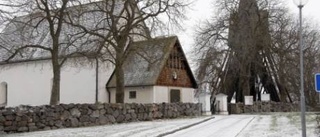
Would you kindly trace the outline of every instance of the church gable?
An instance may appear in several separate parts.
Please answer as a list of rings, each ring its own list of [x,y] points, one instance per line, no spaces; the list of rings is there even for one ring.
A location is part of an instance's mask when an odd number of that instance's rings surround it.
[[[179,42],[178,38],[175,35],[170,37],[163,37],[142,41],[134,42],[128,52],[123,66],[124,74],[124,82],[126,87],[149,86],[153,85],[168,86],[184,87],[193,88],[197,88],[197,84],[194,78],[185,56]],[[107,84],[107,88],[112,88],[116,87],[116,78],[113,73]]]
[[[185,87],[192,88],[196,88],[197,86],[193,77],[193,75],[191,71],[185,56],[181,47],[177,41],[170,53],[170,56],[167,58],[166,63],[161,72],[157,80],[156,85],[167,86]]]

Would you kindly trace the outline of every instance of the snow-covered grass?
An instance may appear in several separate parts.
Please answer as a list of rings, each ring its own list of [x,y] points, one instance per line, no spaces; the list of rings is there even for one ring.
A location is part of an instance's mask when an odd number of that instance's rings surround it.
[[[273,113],[270,115],[257,115],[255,119],[237,136],[240,137],[257,137],[255,136],[264,137],[300,137],[301,135],[301,126],[300,113],[293,112],[295,113]],[[317,115],[314,113],[307,113],[306,116],[306,120],[307,136],[310,137],[319,137],[320,135],[320,134],[316,120]]]
[[[257,116],[254,115],[218,115],[213,119],[198,125],[192,127],[185,130],[180,131],[170,135],[167,136],[169,137],[234,137],[238,135],[242,130],[246,128],[249,123]]]
[[[168,136],[169,137],[193,137],[197,136],[202,137],[255,137],[301,137],[301,128],[300,113],[294,113],[270,113],[266,114],[244,115],[237,115],[221,116],[217,115],[216,118],[204,123],[200,125],[195,126],[185,130],[177,132]],[[307,136],[310,137],[319,137],[320,135],[319,129],[317,127],[316,114],[312,113],[308,113],[306,116]]]

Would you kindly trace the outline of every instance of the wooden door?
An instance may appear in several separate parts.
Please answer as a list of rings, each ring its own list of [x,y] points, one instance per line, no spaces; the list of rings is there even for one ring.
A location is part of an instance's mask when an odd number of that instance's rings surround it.
[[[175,89],[171,89],[173,90],[170,90],[170,103],[181,102],[180,97],[180,90]]]

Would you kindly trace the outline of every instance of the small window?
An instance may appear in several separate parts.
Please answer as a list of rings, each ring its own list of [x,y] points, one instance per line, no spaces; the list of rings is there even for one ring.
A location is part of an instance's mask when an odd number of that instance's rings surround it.
[[[136,91],[130,91],[129,94],[129,99],[135,99],[136,97]]]

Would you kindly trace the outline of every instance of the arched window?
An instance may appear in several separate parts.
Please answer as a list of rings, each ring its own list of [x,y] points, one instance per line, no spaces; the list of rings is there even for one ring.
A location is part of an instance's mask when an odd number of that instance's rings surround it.
[[[6,106],[7,105],[7,101],[8,89],[8,84],[6,82],[2,82],[0,85],[0,108],[2,106]]]

